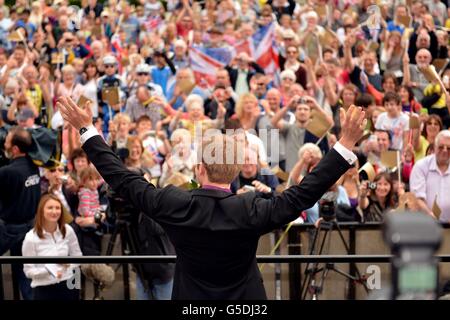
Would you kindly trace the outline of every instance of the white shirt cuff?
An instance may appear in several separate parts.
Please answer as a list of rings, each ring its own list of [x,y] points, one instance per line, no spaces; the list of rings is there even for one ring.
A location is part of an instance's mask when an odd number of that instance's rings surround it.
[[[351,165],[352,165],[356,162],[357,158],[355,154],[351,151],[338,142],[336,142],[334,146],[334,149]]]
[[[83,133],[80,137],[80,140],[82,146],[86,141],[95,136],[99,135],[99,134],[96,128],[92,125],[91,125],[87,127],[87,131]]]

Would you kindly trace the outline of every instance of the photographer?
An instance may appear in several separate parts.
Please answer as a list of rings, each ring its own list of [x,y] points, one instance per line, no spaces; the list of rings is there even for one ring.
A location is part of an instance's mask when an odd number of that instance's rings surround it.
[[[385,212],[395,208],[396,206],[394,202],[394,191],[392,179],[388,173],[380,173],[375,177],[373,182],[367,181],[363,181],[360,186],[359,203],[359,207],[363,213],[363,219],[365,222],[376,221],[383,221],[384,219]]]
[[[297,152],[305,143],[310,142],[315,143],[320,139],[306,129],[306,127],[311,118],[311,113],[314,109],[317,112],[322,113],[327,120],[329,126],[333,126],[333,121],[316,102],[312,97],[306,96],[302,98],[296,95],[291,99],[289,103],[278,111],[271,120],[273,127],[279,129],[286,139],[286,171],[291,171],[297,161]],[[295,111],[295,123],[290,124],[283,120],[283,119],[289,110]],[[328,152],[328,143],[325,137],[319,144],[320,149],[324,152]]]
[[[12,256],[18,256],[22,255],[21,249],[23,240],[27,232],[31,229],[39,200],[40,196],[40,183],[39,171],[28,155],[32,145],[32,140],[30,132],[22,128],[14,127],[8,132],[4,145],[6,155],[12,162],[8,165],[0,168],[0,254],[3,254],[9,250]],[[26,279],[21,264],[13,264],[12,269],[13,277],[18,280],[22,295],[25,300],[31,299],[31,293],[30,280]]]
[[[274,175],[269,171],[264,173],[261,167],[257,152],[252,148],[247,146],[245,149],[245,161],[238,176],[231,184],[231,190],[233,193],[240,194],[252,191],[265,198],[269,198],[275,195],[275,190],[279,183],[275,175]]]

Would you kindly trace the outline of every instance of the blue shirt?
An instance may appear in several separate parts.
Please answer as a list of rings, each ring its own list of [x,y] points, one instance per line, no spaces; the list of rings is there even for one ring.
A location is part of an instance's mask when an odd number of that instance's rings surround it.
[[[172,73],[170,69],[170,67],[166,66],[161,69],[156,66],[152,68],[151,73],[152,79],[154,83],[160,85],[163,90],[164,95],[168,96],[167,95],[166,89],[168,80],[169,80],[172,75]]]
[[[207,97],[205,92],[200,88],[196,86],[192,91],[190,94],[196,94],[202,97],[202,98],[204,101]],[[167,100],[171,100],[172,99],[174,94],[174,90],[176,83],[173,83],[168,89],[166,94]],[[184,102],[182,98],[180,97],[178,97],[174,104],[173,103],[172,107],[177,110],[178,109],[184,105]]]

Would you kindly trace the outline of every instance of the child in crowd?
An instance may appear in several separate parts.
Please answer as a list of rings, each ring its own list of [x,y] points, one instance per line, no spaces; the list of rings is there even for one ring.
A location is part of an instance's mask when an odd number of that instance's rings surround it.
[[[383,100],[383,104],[387,112],[384,112],[379,115],[375,124],[375,128],[379,130],[386,130],[390,132],[392,140],[391,148],[395,150],[402,150],[403,146],[403,142],[407,137],[407,132],[405,132],[409,130],[409,117],[405,114],[401,112],[402,108],[401,100],[400,96],[396,93],[392,92],[385,93]]]
[[[95,169],[91,167],[87,167],[80,172],[80,187],[78,192],[79,202],[78,211],[79,215],[83,218],[94,217],[95,213],[100,210],[99,195],[97,188],[98,188],[98,182],[99,176]]]

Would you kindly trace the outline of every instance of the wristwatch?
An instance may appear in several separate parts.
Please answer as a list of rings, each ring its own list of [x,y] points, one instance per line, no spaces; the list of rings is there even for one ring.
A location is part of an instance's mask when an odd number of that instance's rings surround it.
[[[80,136],[84,134],[84,133],[88,131],[89,130],[85,127],[81,127],[83,128],[80,128],[79,132]]]

